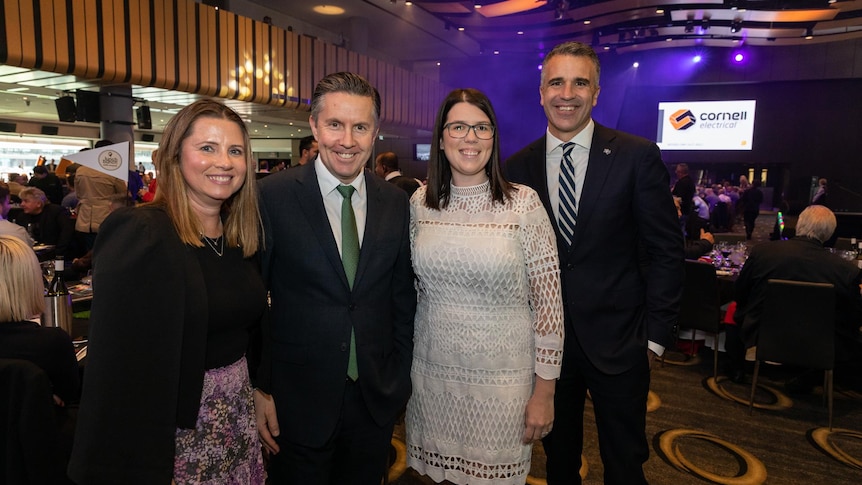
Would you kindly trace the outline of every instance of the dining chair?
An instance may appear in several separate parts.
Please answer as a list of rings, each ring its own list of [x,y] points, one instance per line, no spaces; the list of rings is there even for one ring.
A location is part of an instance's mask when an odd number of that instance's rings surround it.
[[[835,359],[835,292],[832,284],[773,279],[768,279],[766,293],[759,324],[755,361],[748,414],[752,413],[755,393],[761,361],[768,361],[824,371],[824,397],[827,402],[829,430],[832,430],[833,406],[833,371]]]
[[[718,378],[718,347],[719,335],[723,326],[721,319],[719,296],[719,284],[714,266],[709,263],[693,260],[686,260],[684,264],[685,274],[678,321],[679,329],[690,329],[692,332],[690,352],[694,352],[695,330],[699,330],[710,333],[714,336],[715,342],[713,354],[713,377]]]
[[[57,434],[51,383],[46,373],[35,364],[25,360],[15,359],[0,359],[0,461],[3,465],[0,469],[0,483],[42,485],[54,485],[65,482],[65,472],[57,447]]]

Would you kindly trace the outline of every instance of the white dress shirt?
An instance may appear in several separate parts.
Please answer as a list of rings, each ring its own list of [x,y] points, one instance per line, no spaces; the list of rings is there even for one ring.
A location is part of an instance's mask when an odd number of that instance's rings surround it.
[[[331,174],[318,157],[315,161],[315,169],[326,212],[340,255],[342,251],[341,216],[341,208],[343,197],[337,189],[338,185],[343,185],[336,177]],[[359,244],[361,249],[363,240],[367,211],[367,190],[363,171],[350,183],[355,189],[351,202],[356,220]]]
[[[580,200],[589,158],[589,154],[595,126],[591,118],[588,125],[570,140],[559,140],[547,130],[546,139],[546,156],[547,184],[550,202],[554,215],[554,224],[558,225],[559,217],[559,179],[561,163],[563,156],[562,144],[572,141],[577,145],[572,151],[575,185],[576,213],[580,208]]]

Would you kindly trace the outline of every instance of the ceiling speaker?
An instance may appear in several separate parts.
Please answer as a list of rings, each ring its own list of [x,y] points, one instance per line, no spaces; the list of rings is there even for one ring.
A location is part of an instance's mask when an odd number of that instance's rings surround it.
[[[143,105],[138,107],[136,113],[138,129],[142,129],[147,130],[152,129],[152,123],[150,109],[148,105]]]
[[[58,115],[59,121],[66,122],[76,122],[76,110],[75,99],[70,96],[65,96],[55,99],[55,103]]]

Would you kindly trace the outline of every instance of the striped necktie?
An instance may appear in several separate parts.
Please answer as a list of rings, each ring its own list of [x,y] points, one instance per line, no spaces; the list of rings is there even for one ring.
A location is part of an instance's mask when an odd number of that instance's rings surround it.
[[[351,201],[355,188],[350,185],[338,185],[337,190],[343,196],[341,212],[342,252],[342,262],[349,285],[353,288],[360,250],[356,220]],[[350,349],[347,374],[354,382],[358,377],[358,367],[356,353],[355,333],[353,329],[351,330]]]
[[[558,223],[560,232],[569,247],[572,243],[577,217],[576,189],[572,156],[572,152],[576,145],[572,142],[562,144],[563,152],[563,158],[560,165],[559,184],[559,216]]]

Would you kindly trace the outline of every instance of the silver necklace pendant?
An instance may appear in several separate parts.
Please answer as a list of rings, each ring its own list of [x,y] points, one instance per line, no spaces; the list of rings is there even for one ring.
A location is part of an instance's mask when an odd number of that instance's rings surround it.
[[[217,256],[222,257],[224,253],[224,235],[220,236],[214,239],[212,239],[204,235],[202,235],[204,239],[207,244],[213,251]],[[216,248],[217,244],[219,247],[219,249]]]

